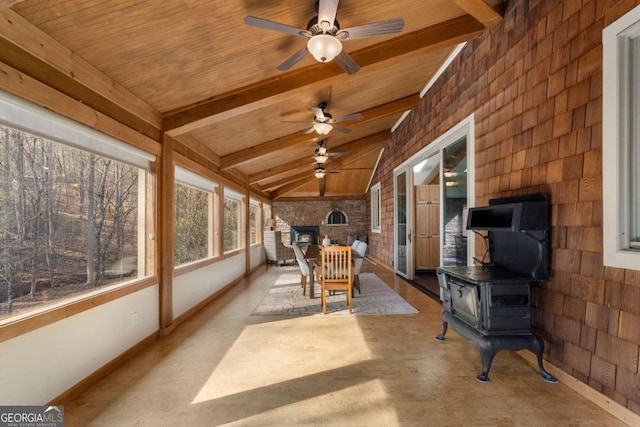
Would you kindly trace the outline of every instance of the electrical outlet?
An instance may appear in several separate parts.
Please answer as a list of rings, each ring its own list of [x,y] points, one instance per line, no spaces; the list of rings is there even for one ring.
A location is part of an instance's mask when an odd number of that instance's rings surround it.
[[[133,327],[137,326],[137,325],[139,321],[139,316],[138,312],[135,312],[131,314],[131,326]]]

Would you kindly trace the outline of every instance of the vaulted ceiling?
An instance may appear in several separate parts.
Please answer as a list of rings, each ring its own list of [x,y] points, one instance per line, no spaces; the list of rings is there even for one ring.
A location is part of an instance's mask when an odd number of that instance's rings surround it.
[[[335,62],[317,63],[310,54],[285,72],[275,68],[306,45],[306,39],[244,24],[245,16],[253,16],[305,29],[309,20],[316,15],[314,0],[229,0],[142,1],[136,0],[0,0],[0,61],[112,117],[155,140],[170,139],[176,151],[273,198],[363,197],[380,154],[391,137],[391,129],[403,114],[420,103],[420,92],[459,43],[473,39],[502,20],[502,0],[344,0],[339,3],[337,17],[342,29],[402,17],[405,24],[401,33],[343,41],[343,48],[362,69],[350,76]],[[336,118],[362,112],[362,118],[339,123],[351,131],[346,133],[333,130],[324,137],[308,131],[315,116],[311,108],[325,101],[326,111]],[[343,152],[325,165],[334,172],[321,179],[315,178],[313,153],[321,140],[330,152]]]

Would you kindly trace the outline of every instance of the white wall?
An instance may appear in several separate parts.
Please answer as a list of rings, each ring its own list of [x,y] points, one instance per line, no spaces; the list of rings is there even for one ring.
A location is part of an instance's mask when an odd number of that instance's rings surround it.
[[[0,383],[0,405],[10,405],[45,404],[66,391],[159,329],[159,287],[155,285],[141,290],[135,293],[51,324],[4,342],[0,343],[0,366],[2,366],[2,379]]]
[[[66,391],[159,329],[159,286],[155,285],[114,301],[107,303],[9,340],[0,343],[0,365],[2,369],[2,379],[0,383],[0,405],[16,405],[45,404]],[[233,257],[174,278],[173,303],[174,317],[178,317],[230,283],[243,276],[245,272],[245,254],[241,253]],[[255,245],[250,248],[251,269],[265,262],[263,245]]]
[[[257,266],[261,264],[266,264],[266,257],[264,247],[261,243],[260,245],[255,245],[251,246],[250,251],[250,268],[253,269]]]
[[[173,284],[173,310],[174,318],[177,318],[227,285],[245,274],[245,254],[242,252],[235,256],[193,271],[174,277]]]

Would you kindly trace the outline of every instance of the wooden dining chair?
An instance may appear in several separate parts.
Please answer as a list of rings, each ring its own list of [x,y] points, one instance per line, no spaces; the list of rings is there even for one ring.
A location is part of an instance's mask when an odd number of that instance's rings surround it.
[[[352,289],[353,279],[351,249],[349,246],[330,246],[328,247],[322,247],[321,253],[322,263],[322,276],[321,280],[322,290],[322,303],[323,313],[327,314],[326,301],[328,291],[344,290],[347,297],[347,303],[350,315],[352,312]]]

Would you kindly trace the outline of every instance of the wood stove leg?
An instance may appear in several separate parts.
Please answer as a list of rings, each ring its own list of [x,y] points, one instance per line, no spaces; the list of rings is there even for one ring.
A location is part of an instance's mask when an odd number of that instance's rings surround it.
[[[448,328],[448,323],[445,321],[443,321],[443,328],[442,333],[435,337],[437,338],[435,339],[442,340],[440,341],[445,340],[445,336],[447,332]]]
[[[488,374],[491,366],[492,361],[495,356],[498,350],[494,344],[494,340],[490,338],[486,339],[480,339],[476,342],[480,353],[482,364],[482,370],[481,374],[477,376],[477,379],[482,382],[488,382],[489,380]]]
[[[543,360],[544,342],[536,335],[532,335],[532,350],[536,353],[537,357],[538,364],[539,370],[544,380],[549,383],[557,383],[558,381],[555,377],[545,370],[543,364]]]

